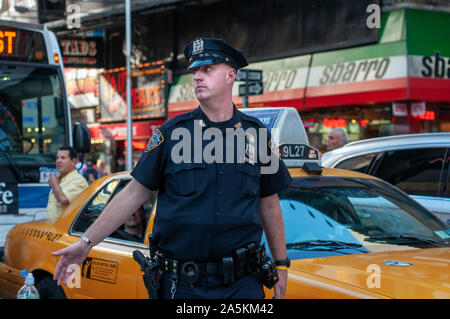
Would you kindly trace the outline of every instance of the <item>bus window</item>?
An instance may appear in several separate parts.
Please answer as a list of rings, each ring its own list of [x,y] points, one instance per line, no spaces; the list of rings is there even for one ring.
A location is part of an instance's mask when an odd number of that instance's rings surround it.
[[[60,111],[63,97],[59,83],[57,71],[52,68],[30,67],[15,67],[0,65],[0,79],[9,79],[0,81],[0,105],[9,115],[9,127],[5,131],[10,140],[11,146],[11,155],[18,154],[27,154],[28,159],[33,160],[31,155],[40,154],[55,154],[64,141],[65,132],[64,113]]]

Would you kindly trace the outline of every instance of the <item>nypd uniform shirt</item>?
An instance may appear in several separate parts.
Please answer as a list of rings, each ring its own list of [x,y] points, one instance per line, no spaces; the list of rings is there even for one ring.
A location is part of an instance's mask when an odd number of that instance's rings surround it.
[[[235,108],[231,119],[225,122],[216,123],[209,120],[200,107],[192,111],[178,116],[165,122],[153,135],[145,151],[131,174],[137,181],[149,189],[158,192],[157,209],[153,227],[153,234],[159,249],[168,257],[179,260],[214,261],[231,254],[235,250],[251,242],[260,243],[263,230],[260,215],[260,198],[275,194],[290,184],[291,178],[283,162],[276,158],[279,163],[278,170],[272,174],[261,174],[262,163],[257,156],[256,143],[258,136],[245,133],[245,152],[238,151],[238,143],[227,144],[227,129],[240,129],[244,132],[251,127],[258,134],[260,128],[266,128],[258,119],[244,114]],[[220,135],[208,136],[208,128],[214,128]],[[217,160],[211,162],[206,154],[213,154]]]

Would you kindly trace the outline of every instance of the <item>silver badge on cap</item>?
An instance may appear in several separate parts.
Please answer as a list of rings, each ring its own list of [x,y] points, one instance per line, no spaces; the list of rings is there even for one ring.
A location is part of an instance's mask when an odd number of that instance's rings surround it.
[[[204,50],[204,46],[203,39],[198,39],[193,42],[192,56],[193,55],[198,54],[203,52]]]

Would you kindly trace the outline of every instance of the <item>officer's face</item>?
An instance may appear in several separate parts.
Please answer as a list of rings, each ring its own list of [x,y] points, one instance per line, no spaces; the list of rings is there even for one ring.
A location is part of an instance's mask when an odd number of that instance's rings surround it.
[[[194,91],[199,101],[206,101],[215,97],[219,97],[224,94],[229,94],[230,87],[232,88],[236,72],[232,67],[224,63],[220,63],[216,64],[208,65],[192,69],[194,84]]]

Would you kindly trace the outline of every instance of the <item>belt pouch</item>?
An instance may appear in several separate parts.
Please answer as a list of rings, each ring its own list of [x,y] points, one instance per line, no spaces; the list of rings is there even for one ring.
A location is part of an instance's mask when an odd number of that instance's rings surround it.
[[[234,269],[233,258],[231,257],[224,257],[222,258],[223,278],[224,284],[232,284],[234,281]]]
[[[247,256],[247,251],[249,251],[245,248],[240,248],[235,251],[235,255],[236,265],[235,264],[236,272],[235,271],[237,279],[238,278],[242,278],[247,272],[247,262],[246,264]]]

